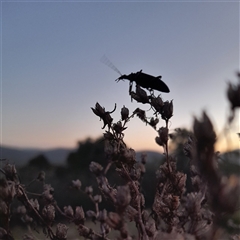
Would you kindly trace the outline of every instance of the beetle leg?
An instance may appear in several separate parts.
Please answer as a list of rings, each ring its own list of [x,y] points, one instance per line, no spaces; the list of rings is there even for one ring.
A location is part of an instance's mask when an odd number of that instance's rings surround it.
[[[129,87],[129,94],[131,94],[132,90],[132,86],[133,84],[134,83],[130,82]]]

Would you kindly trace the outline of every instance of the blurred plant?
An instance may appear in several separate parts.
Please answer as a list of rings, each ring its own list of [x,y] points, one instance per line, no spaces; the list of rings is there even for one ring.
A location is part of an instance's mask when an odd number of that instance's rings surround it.
[[[99,188],[95,190],[91,185],[83,187],[80,179],[72,180],[71,185],[72,189],[83,192],[87,195],[95,208],[91,210],[84,210],[82,206],[66,206],[61,209],[54,198],[54,188],[49,184],[45,184],[45,173],[41,171],[31,183],[42,182],[42,193],[28,193],[28,187],[21,183],[15,166],[8,163],[1,169],[2,175],[0,182],[0,208],[1,218],[0,239],[13,239],[10,227],[12,213],[17,213],[25,224],[30,227],[40,226],[47,237],[53,240],[67,240],[68,227],[59,221],[54,232],[53,227],[56,222],[56,216],[60,215],[77,226],[79,235],[87,239],[110,239],[109,234],[113,229],[119,232],[117,239],[141,239],[145,240],[156,239],[224,239],[228,238],[239,239],[240,235],[229,234],[228,229],[239,230],[238,226],[230,217],[232,213],[236,212],[239,202],[240,181],[237,176],[231,174],[228,178],[221,175],[218,169],[218,155],[215,151],[216,134],[211,121],[207,114],[203,111],[202,118],[194,118],[193,129],[183,147],[183,152],[188,158],[190,181],[192,186],[191,191],[186,192],[186,185],[187,175],[177,169],[177,159],[169,154],[169,140],[177,133],[169,133],[169,121],[173,115],[173,101],[165,101],[159,96],[155,96],[153,91],[147,92],[136,84],[136,91],[130,91],[131,98],[142,104],[149,104],[153,112],[151,117],[147,117],[146,112],[138,107],[130,114],[129,109],[123,106],[120,112],[120,120],[115,122],[111,115],[116,109],[116,103],[113,111],[107,111],[98,102],[92,110],[103,122],[103,129],[107,128],[103,135],[105,143],[104,147],[106,159],[105,164],[100,164],[97,159],[89,164],[90,171],[94,174]],[[165,162],[156,169],[157,184],[153,203],[150,210],[145,208],[145,197],[142,191],[142,180],[146,171],[147,157],[143,155],[141,161],[136,161],[135,151],[124,143],[124,132],[127,128],[127,123],[136,116],[155,130],[157,135],[154,141],[164,149]],[[239,92],[240,87],[229,83],[228,98],[231,104],[232,114],[230,120],[234,119],[234,113],[240,105]],[[111,166],[122,179],[124,184],[118,185],[109,181],[108,173]],[[99,225],[99,232],[89,228],[86,223],[87,218]],[[109,211],[99,208],[103,200],[108,202],[113,208]],[[128,227],[128,222],[135,222],[137,237]],[[22,204],[14,211],[11,207],[14,199],[18,200]],[[23,239],[36,239],[33,235],[25,234]],[[164,122],[163,126],[157,127],[161,118]],[[29,197],[34,195],[34,199]]]

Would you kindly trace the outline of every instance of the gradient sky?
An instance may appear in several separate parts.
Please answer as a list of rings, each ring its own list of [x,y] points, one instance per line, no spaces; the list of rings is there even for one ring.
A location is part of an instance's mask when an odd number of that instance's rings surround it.
[[[199,117],[204,108],[213,121],[217,132],[222,130],[228,114],[228,105],[225,94],[228,79],[237,82],[236,73],[239,68],[239,2],[204,1],[132,2],[113,1],[109,2],[57,1],[1,1],[1,144],[10,146],[48,148],[53,147],[76,147],[78,141],[89,137],[96,138],[104,132],[101,128],[103,123],[95,116],[90,108],[98,102],[111,112],[117,102],[117,112],[113,115],[116,122],[120,119],[120,110],[124,104],[132,111],[137,107],[148,109],[149,107],[131,101],[128,93],[129,81],[116,83],[114,80],[120,76],[100,61],[102,56],[106,55],[124,75],[141,70],[152,75],[161,75],[171,90],[170,94],[161,93],[164,100],[173,100],[174,114],[170,124],[171,131],[180,127],[192,128],[193,116]],[[129,123],[129,127],[125,132],[125,139],[128,145],[137,150],[143,149],[160,150],[155,141],[156,132],[136,118]],[[235,122],[231,142],[239,144],[236,134],[239,130],[239,124]],[[226,142],[225,136],[221,139]]]

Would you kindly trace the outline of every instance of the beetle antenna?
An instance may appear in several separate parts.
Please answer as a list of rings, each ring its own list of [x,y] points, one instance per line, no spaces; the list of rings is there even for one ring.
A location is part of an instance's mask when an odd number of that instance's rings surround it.
[[[102,64],[103,63],[112,69],[119,74],[121,75],[119,76],[122,76],[121,72],[117,69],[113,63],[104,55],[103,56],[101,59]]]

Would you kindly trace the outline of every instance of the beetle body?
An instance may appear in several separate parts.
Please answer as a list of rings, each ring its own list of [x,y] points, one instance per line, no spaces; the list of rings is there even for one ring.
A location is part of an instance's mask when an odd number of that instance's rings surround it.
[[[170,91],[167,85],[161,80],[161,76],[158,76],[156,77],[142,72],[142,69],[141,71],[127,75],[121,75],[117,80],[117,81],[126,79],[130,81],[130,90],[133,82],[134,82],[138,85],[144,88],[151,90],[157,90],[162,92],[166,92],[166,93],[170,92]]]

